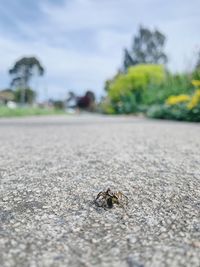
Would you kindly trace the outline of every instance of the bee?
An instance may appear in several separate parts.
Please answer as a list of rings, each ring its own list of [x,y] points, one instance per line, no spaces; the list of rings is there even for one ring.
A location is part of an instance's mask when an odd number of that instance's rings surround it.
[[[112,192],[109,187],[106,191],[103,191],[99,192],[95,200],[96,204],[101,207],[106,208],[113,208],[114,204],[119,205],[123,207],[125,203],[127,206],[128,202],[128,197],[121,192],[120,191],[116,192]]]

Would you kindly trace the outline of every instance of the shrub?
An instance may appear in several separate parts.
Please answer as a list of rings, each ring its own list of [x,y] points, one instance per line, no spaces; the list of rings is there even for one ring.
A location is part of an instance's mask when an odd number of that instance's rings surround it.
[[[169,96],[171,97],[167,98],[166,103],[168,105],[176,105],[182,103],[188,102],[190,100],[190,96],[185,94],[181,94],[177,96]]]
[[[104,111],[111,114],[133,113],[140,112],[146,113],[148,117],[194,121],[200,121],[200,68],[195,70],[193,73],[173,74],[164,70],[164,67],[160,65],[146,64],[143,64],[129,67],[127,73],[119,73],[112,79],[106,82],[107,99],[109,100]],[[194,79],[191,86],[191,78]]]
[[[148,85],[148,90],[145,90],[142,96],[142,103],[146,105],[159,104],[163,104],[169,96],[173,95],[186,94],[187,94],[193,91],[193,89],[191,86],[191,79],[190,75],[186,74],[177,74],[173,75],[168,72],[165,77],[164,81],[161,84],[152,86],[153,85]]]
[[[110,114],[111,115],[116,114],[116,111],[113,106],[108,97],[104,98],[101,102],[99,106],[99,111],[106,114]]]
[[[121,114],[127,114],[134,113],[138,111],[138,107],[136,102],[136,98],[134,94],[132,93],[130,93],[121,97],[121,101],[117,102],[118,103],[113,103],[113,105],[115,108],[116,113]]]
[[[196,108],[199,104],[200,106],[200,89],[199,89],[197,90],[196,90],[193,96],[192,96],[190,101],[187,106],[189,110]]]
[[[108,90],[108,94],[111,100],[116,101],[120,101],[122,96],[123,97],[130,94],[130,93],[141,92],[141,91],[146,89],[149,84],[159,84],[163,81],[165,76],[165,72],[163,67],[164,66],[160,65],[146,64],[148,65],[139,65],[132,67],[129,68],[127,73],[117,75],[115,79],[111,82],[109,84]]]
[[[196,89],[192,95],[181,94],[176,96],[170,96],[165,102],[165,104],[155,105],[152,106],[148,109],[147,114],[148,117],[165,119],[169,119],[182,120],[200,122],[200,89]],[[192,84],[198,87],[200,87],[200,81],[196,80],[198,81],[193,81]]]
[[[36,96],[36,92],[29,88],[27,88],[24,90],[20,88],[19,88],[14,91],[14,100],[18,103],[19,103],[23,100],[24,101],[23,105],[24,103],[28,104],[32,104],[35,100]],[[22,99],[21,100],[22,94],[24,94],[24,99]]]
[[[196,106],[196,108],[190,110],[186,108],[186,106],[182,104],[180,104],[172,106],[165,105],[159,104],[161,105],[154,105],[149,108],[146,114],[147,114],[148,117],[153,118],[166,119],[187,121],[196,122],[200,122],[200,105]]]
[[[143,65],[139,65],[135,66],[129,68],[127,73],[120,73],[111,80],[107,81],[105,88],[108,93],[108,97],[112,106],[116,113],[129,113],[136,112],[140,109],[139,106],[142,102],[142,95],[149,85],[155,85],[157,86],[162,83],[165,77],[165,73],[163,65],[145,64],[147,65]]]
[[[165,104],[162,104],[158,105],[154,105],[149,108],[147,112],[147,116],[153,118],[168,119],[183,120],[186,118],[187,112],[187,111],[183,105],[181,104],[174,106],[169,106]]]

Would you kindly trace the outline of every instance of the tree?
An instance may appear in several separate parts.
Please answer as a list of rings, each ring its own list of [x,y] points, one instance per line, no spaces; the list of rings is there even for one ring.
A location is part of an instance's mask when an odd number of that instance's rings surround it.
[[[35,91],[34,91],[29,88],[25,88],[25,90],[24,90],[20,88],[18,88],[18,89],[14,91],[14,100],[18,103],[22,102],[21,101],[22,90],[24,91],[24,103],[31,104],[34,102],[36,95]]]
[[[137,64],[138,62],[133,59],[130,53],[127,49],[124,49],[124,69],[127,70],[129,66],[132,66]]]
[[[91,90],[87,90],[89,91],[86,91],[85,95],[81,97],[80,96],[77,100],[77,107],[81,109],[84,109],[90,111],[94,111],[95,107],[95,96],[94,92],[91,91]]]
[[[125,48],[124,55],[123,66],[125,71],[131,66],[138,64],[163,64],[167,63],[167,57],[163,50],[165,45],[166,37],[162,33],[157,30],[151,31],[148,29],[141,26],[140,26],[138,34],[134,37],[131,51],[126,50]]]
[[[44,69],[37,58],[33,57],[23,57],[15,63],[13,67],[9,70],[9,74],[12,75],[11,87],[18,88],[16,89],[21,89],[21,97],[20,95],[21,104],[24,104],[25,102],[26,94],[25,96],[26,90],[26,89],[30,89],[29,86],[30,81],[33,76],[37,74],[37,75],[41,75],[40,76],[44,74]]]

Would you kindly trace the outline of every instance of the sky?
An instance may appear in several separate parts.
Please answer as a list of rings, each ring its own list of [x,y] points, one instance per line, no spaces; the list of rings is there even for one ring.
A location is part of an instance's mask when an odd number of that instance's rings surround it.
[[[166,35],[167,39],[165,51],[169,57],[168,68],[172,71],[186,71],[191,69],[194,63],[196,54],[200,46],[200,18],[199,14],[200,6],[200,0],[170,0],[166,1],[156,0],[36,0],[0,0],[0,89],[8,88],[10,81],[8,71],[13,65],[16,60],[24,56],[36,56],[44,67],[46,71],[44,77],[34,79],[31,84],[36,89],[40,99],[51,98],[59,99],[65,97],[67,92],[71,90],[78,94],[83,94],[87,89],[91,89],[99,96],[103,95],[104,80],[111,78],[122,65],[124,48],[131,48],[133,37],[137,32],[140,24],[151,29],[156,28]]]

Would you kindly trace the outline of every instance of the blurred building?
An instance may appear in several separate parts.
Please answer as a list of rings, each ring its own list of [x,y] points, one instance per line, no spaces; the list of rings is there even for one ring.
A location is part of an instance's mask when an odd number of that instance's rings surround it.
[[[10,89],[3,89],[5,90],[1,90],[0,93],[0,104],[2,104],[6,105],[8,102],[13,101],[14,101],[14,92]]]

